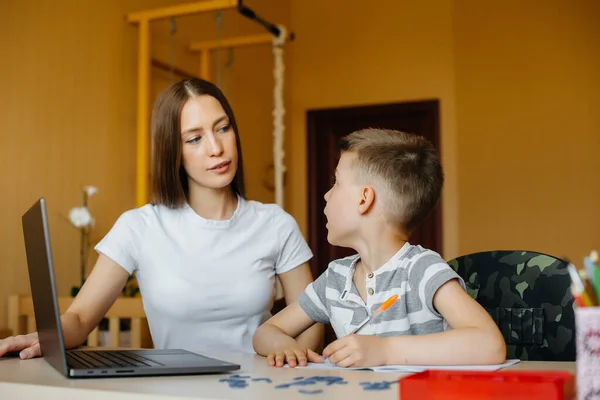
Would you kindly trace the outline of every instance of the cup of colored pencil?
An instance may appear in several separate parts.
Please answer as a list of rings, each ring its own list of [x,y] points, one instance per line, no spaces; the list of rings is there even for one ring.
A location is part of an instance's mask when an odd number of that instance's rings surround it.
[[[587,399],[600,398],[600,274],[600,269],[598,259],[598,252],[594,250],[588,256],[584,257],[584,269],[579,270],[570,262],[568,266],[572,282],[571,289],[576,306],[575,310],[576,340],[577,388],[577,399]]]

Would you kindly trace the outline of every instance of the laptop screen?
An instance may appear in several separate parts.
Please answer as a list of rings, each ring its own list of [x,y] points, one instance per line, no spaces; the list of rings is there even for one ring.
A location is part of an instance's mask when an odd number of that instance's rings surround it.
[[[46,360],[56,369],[65,375],[68,373],[60,316],[57,301],[56,288],[52,258],[45,200],[42,198],[33,205],[22,217],[22,223],[33,303],[36,323],[42,354]]]

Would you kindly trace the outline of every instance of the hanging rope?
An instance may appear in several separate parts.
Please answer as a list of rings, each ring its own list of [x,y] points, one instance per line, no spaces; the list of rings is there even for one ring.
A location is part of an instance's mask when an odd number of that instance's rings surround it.
[[[217,60],[216,81],[215,83],[217,87],[222,88],[221,75],[221,49],[222,51],[221,45],[222,35],[223,15],[222,11],[218,10],[220,11],[215,12],[213,20],[215,20],[217,28]]]
[[[170,79],[171,83],[175,82],[175,70],[174,72],[175,64],[175,51],[174,36],[177,30],[175,18],[172,17],[170,20],[170,28],[169,45]]]
[[[232,67],[234,60],[234,50],[231,46],[228,50],[228,57],[225,63],[225,71],[223,81],[223,85],[222,92],[228,97],[230,96],[229,89],[229,85],[231,78],[231,73]]]
[[[285,131],[284,118],[285,111],[283,98],[284,78],[284,63],[283,59],[284,51],[284,46],[287,35],[286,27],[278,25],[280,31],[279,36],[273,36],[272,48],[274,63],[274,71],[273,69],[274,83],[273,95],[274,99],[273,120],[273,145],[274,167],[275,193],[275,201],[282,209],[284,205],[284,174],[286,169],[284,163],[284,133]]]

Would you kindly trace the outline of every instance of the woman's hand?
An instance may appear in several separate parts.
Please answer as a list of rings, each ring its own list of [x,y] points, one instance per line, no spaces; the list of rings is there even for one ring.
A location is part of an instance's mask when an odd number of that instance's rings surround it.
[[[13,337],[9,337],[4,339],[0,339],[0,358],[8,353],[12,353],[19,352],[19,357],[22,359],[28,359],[42,356],[38,338],[38,333],[34,332],[26,335],[20,335]]]

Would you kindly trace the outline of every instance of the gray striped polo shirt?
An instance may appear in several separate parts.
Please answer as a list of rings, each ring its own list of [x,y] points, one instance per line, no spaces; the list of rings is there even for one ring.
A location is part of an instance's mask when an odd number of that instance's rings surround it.
[[[331,324],[338,338],[345,336],[372,313],[386,300],[396,293],[399,297],[394,304],[370,323],[360,330],[360,334],[383,336],[391,336],[426,334],[445,331],[448,327],[446,322],[433,306],[433,296],[442,285],[450,280],[457,279],[464,289],[465,283],[448,264],[436,252],[406,243],[388,262],[366,277],[367,304],[361,298],[353,281],[353,273],[360,256],[356,255],[330,262],[327,270],[308,286],[298,299],[299,304],[310,318],[316,322]]]

